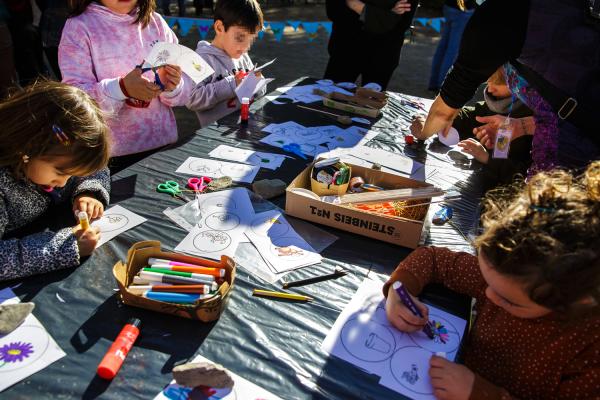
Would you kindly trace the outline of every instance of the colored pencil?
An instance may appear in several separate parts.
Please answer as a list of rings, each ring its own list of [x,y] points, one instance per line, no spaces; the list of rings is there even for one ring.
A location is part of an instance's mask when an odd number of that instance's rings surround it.
[[[259,289],[253,289],[253,295],[257,296],[277,298],[292,300],[306,301],[310,301],[313,299],[307,296],[289,293],[271,291]]]

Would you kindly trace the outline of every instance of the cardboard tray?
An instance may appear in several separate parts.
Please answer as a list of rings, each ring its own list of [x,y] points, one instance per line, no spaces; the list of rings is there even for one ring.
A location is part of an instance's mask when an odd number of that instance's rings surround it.
[[[357,209],[353,209],[323,201],[292,190],[298,188],[310,190],[310,174],[312,167],[312,163],[296,177],[286,189],[286,201],[285,210],[286,214],[303,219],[398,245],[410,248],[416,248],[419,243],[425,220],[419,221],[392,217],[370,213]],[[385,187],[390,189],[429,187],[433,185],[427,183],[345,162],[351,167],[353,172],[352,176],[361,176],[365,182]],[[431,199],[420,199],[425,203]]]
[[[225,306],[225,302],[232,288],[235,277],[236,264],[230,257],[222,256],[220,262],[171,252],[165,252],[161,250],[161,243],[157,241],[144,241],[133,244],[129,250],[126,264],[120,261],[113,266],[113,274],[119,287],[121,299],[125,304],[163,313],[170,314],[190,319],[195,319],[208,322],[218,319]],[[194,304],[179,304],[163,302],[150,299],[132,293],[126,289],[133,282],[133,278],[143,267],[147,266],[147,262],[150,257],[168,259],[176,261],[206,265],[226,269],[225,282],[221,284],[217,296],[204,300],[200,300]]]

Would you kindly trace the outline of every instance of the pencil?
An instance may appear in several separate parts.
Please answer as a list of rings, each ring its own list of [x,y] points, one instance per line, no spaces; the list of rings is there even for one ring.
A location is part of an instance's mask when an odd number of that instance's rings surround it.
[[[259,289],[253,289],[253,295],[256,296],[279,298],[291,300],[308,301],[314,300],[312,298],[307,296],[289,293],[272,291],[265,290]]]
[[[339,270],[332,273],[324,275],[291,282],[287,282],[283,284],[282,288],[285,289],[297,286],[301,286],[320,282],[332,279],[336,279],[346,275],[348,271]]]

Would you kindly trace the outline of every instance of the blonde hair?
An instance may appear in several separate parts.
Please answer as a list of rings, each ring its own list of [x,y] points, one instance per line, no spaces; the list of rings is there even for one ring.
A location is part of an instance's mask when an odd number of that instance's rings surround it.
[[[0,132],[0,167],[10,166],[17,177],[23,176],[23,156],[46,158],[51,158],[65,156],[69,158],[69,162],[64,171],[74,174],[87,175],[106,167],[110,154],[109,131],[101,111],[94,100],[85,92],[75,87],[63,83],[48,81],[39,81],[12,94],[0,104],[0,120],[3,126]]]
[[[536,174],[527,184],[490,192],[485,201],[485,211],[482,217],[484,232],[475,242],[477,248],[498,272],[518,279],[526,284],[529,297],[535,302],[548,308],[562,312],[581,307],[579,303],[584,299],[593,299],[592,306],[600,305],[600,160],[590,164],[582,176],[576,177],[565,171],[555,171]]]

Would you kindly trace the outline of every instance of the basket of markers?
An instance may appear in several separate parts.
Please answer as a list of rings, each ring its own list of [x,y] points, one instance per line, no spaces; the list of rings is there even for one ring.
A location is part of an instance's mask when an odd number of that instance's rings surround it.
[[[115,264],[113,272],[119,287],[121,300],[126,304],[155,311],[208,322],[218,319],[225,306],[225,302],[231,290],[235,276],[235,262],[230,257],[222,256],[220,261],[216,261],[177,253],[162,251],[160,241],[145,241],[136,243],[129,249],[126,263],[120,261]]]

